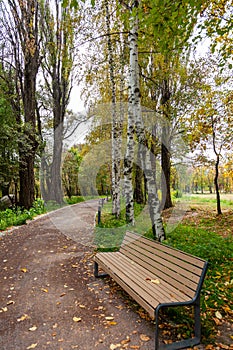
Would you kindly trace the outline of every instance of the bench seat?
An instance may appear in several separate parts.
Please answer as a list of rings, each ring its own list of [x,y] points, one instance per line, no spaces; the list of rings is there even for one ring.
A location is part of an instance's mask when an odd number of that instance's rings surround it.
[[[109,275],[140,305],[145,309],[156,323],[155,332],[155,349],[180,349],[184,347],[195,345],[200,342],[200,293],[206,272],[207,266],[207,262],[199,258],[136,234],[128,231],[124,238],[119,251],[115,252],[109,252],[97,253],[94,258],[94,273],[96,277]],[[165,345],[163,344],[159,345],[158,334],[159,336],[159,310],[163,307],[183,306],[182,305],[194,305],[195,328],[194,331],[195,337]],[[99,266],[106,273],[104,274],[99,274]]]

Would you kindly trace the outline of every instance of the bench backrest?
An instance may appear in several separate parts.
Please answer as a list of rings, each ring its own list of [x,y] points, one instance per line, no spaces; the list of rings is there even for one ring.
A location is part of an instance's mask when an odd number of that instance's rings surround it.
[[[154,276],[158,277],[158,281],[164,281],[174,286],[178,290],[187,295],[188,297],[193,298],[198,295],[202,286],[207,267],[207,262],[199,258],[168,246],[139,235],[128,231],[124,238],[119,251],[146,269],[147,273],[145,279]]]

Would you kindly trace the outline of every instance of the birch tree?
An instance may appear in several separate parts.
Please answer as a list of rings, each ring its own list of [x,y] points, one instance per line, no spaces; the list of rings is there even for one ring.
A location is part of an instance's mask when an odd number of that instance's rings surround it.
[[[131,8],[129,42],[130,56],[129,71],[129,99],[128,122],[126,159],[128,167],[126,169],[125,176],[126,184],[125,182],[126,202],[126,213],[132,224],[134,223],[133,212],[133,200],[132,177],[132,172],[134,148],[134,134],[136,135],[140,151],[141,149],[141,157],[143,169],[146,178],[148,191],[148,203],[154,237],[161,241],[166,238],[160,213],[160,205],[157,192],[154,173],[153,172],[151,161],[151,156],[149,148],[147,135],[143,124],[142,117],[140,98],[139,70],[138,53],[138,23],[137,10],[139,6],[139,2],[135,0]]]
[[[118,219],[120,215],[120,190],[121,168],[121,133],[122,133],[120,120],[121,116],[117,110],[116,99],[116,93],[115,70],[115,66],[114,62],[112,42],[111,33],[111,27],[109,5],[109,0],[105,0],[104,3],[106,15],[107,40],[108,50],[108,56],[110,75],[112,96],[111,100],[112,112],[112,212]]]

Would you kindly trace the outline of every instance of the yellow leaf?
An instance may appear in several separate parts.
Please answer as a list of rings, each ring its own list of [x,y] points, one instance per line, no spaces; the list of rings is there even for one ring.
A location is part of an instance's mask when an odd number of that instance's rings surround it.
[[[75,317],[74,315],[73,320],[75,322],[80,322],[81,320],[81,318],[79,317]]]
[[[80,304],[79,307],[81,308],[85,308],[87,306]]]
[[[29,318],[31,317],[26,314],[23,315],[19,318],[17,320],[18,322],[23,321],[27,319],[31,319]]]
[[[33,343],[35,344],[32,344],[25,349],[33,349],[37,347],[38,343]]]
[[[150,281],[155,284],[160,284],[160,281],[157,279],[153,280]]]
[[[122,346],[120,345],[122,344],[111,344],[110,346],[110,350],[114,350]]]
[[[48,293],[48,290],[44,288],[41,288],[42,291],[46,293]]]
[[[127,339],[121,341],[122,346],[123,345],[126,344],[130,342],[130,338],[131,337],[127,336]]]
[[[21,271],[25,273],[28,271],[27,268],[21,268]]]
[[[33,326],[29,328],[29,331],[33,331],[37,330],[37,327],[35,326]]]
[[[218,310],[217,312],[216,310],[215,315],[218,319],[222,319],[222,316],[220,312]]]

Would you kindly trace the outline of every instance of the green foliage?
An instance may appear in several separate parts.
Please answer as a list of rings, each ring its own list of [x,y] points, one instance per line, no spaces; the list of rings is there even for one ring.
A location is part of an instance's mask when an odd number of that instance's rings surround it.
[[[14,226],[16,226],[26,224],[26,221],[32,219],[37,215],[43,214],[45,211],[44,203],[42,199],[37,199],[33,204],[32,208],[30,210],[26,210],[21,208],[11,209],[7,209],[4,211],[0,212],[0,230],[4,230],[9,227]]]
[[[79,203],[85,201],[84,197],[80,196],[71,196],[71,198],[65,198],[65,201],[70,205]]]

